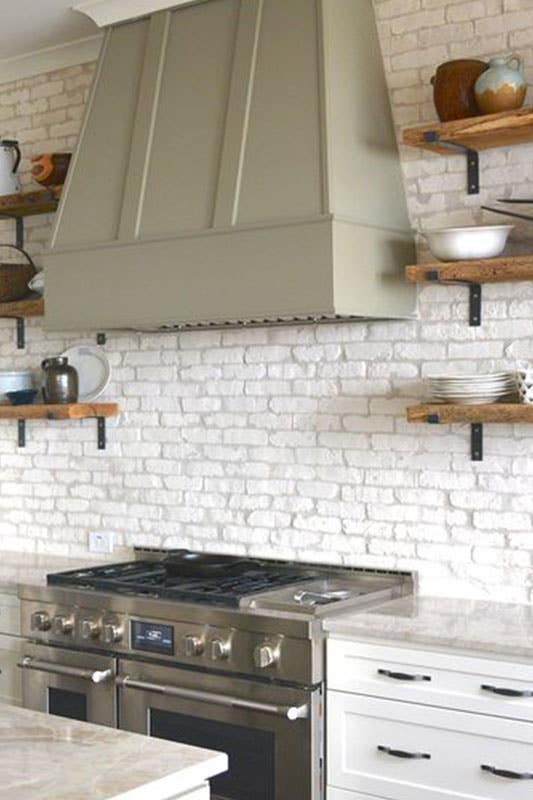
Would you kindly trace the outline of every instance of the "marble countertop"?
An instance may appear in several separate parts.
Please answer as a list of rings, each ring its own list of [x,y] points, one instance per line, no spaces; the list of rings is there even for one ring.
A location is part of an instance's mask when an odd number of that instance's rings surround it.
[[[533,658],[533,606],[498,603],[494,602],[419,596],[413,595],[392,600],[368,610],[348,613],[325,621],[324,627],[330,634],[353,638],[372,638],[405,644],[427,645],[473,651],[501,656]]]
[[[46,586],[46,575],[50,573],[85,567],[96,562],[105,563],[92,553],[82,559],[40,554],[8,551],[0,551],[0,593],[12,594],[16,595],[18,583],[26,583]],[[115,556],[109,556],[105,561],[123,561],[125,557]]]
[[[227,769],[227,758],[225,754],[59,717],[2,704],[0,716],[0,800],[147,800],[164,800],[196,788],[205,781]]]

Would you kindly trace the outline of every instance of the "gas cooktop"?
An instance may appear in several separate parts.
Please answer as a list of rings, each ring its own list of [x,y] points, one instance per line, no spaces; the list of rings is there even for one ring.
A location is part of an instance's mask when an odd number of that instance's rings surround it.
[[[310,572],[301,573],[289,568],[275,568],[261,561],[224,557],[220,559],[187,552],[179,556],[171,556],[161,561],[132,561],[48,575],[47,584],[105,591],[122,594],[230,607],[238,607],[244,597],[311,580],[317,575]]]

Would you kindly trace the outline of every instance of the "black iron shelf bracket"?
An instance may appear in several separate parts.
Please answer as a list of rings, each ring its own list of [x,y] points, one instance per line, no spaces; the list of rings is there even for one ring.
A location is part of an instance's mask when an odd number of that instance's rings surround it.
[[[470,423],[471,433],[471,461],[483,461],[483,423]],[[428,414],[425,421],[429,424],[440,424],[441,422],[439,414]]]
[[[437,131],[426,131],[423,137],[425,142],[454,150],[455,152],[464,153],[466,157],[467,173],[467,190],[468,194],[479,194],[480,189],[479,178],[479,156],[478,152],[462,144],[455,142],[442,140]]]
[[[18,447],[23,449],[26,445],[26,419],[18,419]]]
[[[16,246],[20,248],[24,248],[24,217],[16,215],[4,214],[0,214],[0,218],[11,219],[15,220],[16,228]],[[25,322],[24,318],[16,318],[16,337],[17,349],[25,349]]]
[[[425,274],[426,281],[434,283],[440,283],[444,285],[465,285],[469,287],[469,326],[477,327],[481,325],[482,309],[482,288],[481,284],[467,281],[453,281],[441,280],[439,270],[428,270]]]
[[[106,450],[106,421],[105,417],[97,417],[97,446],[99,450]],[[17,421],[18,431],[18,447],[22,448],[26,447],[26,419],[20,419]],[[56,419],[55,414],[51,413],[47,417],[48,420],[52,420]]]
[[[25,318],[16,318],[16,325],[17,345],[17,349],[25,349]]]
[[[106,450],[106,421],[105,417],[97,417],[97,444],[99,450]]]
[[[98,345],[103,346],[107,343],[107,334],[103,332],[99,332],[96,336],[96,341]]]

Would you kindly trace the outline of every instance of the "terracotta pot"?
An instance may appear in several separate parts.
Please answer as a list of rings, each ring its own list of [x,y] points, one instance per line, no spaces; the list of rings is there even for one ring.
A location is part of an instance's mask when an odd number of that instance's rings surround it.
[[[44,186],[57,185],[62,185],[65,181],[71,158],[71,153],[45,153],[37,156],[31,159],[32,168],[31,171],[34,180]]]
[[[480,75],[488,68],[488,64],[479,60],[471,59],[458,59],[441,64],[436,70],[436,74],[432,77],[431,82],[434,88],[434,101],[438,116],[442,122],[466,118],[478,115],[479,111],[475,101],[474,88],[475,84]]]

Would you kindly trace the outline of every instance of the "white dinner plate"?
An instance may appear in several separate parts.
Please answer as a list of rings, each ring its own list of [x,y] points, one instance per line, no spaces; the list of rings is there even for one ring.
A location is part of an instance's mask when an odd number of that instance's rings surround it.
[[[80,345],[69,348],[61,356],[68,358],[68,363],[72,365],[78,373],[79,387],[78,398],[80,402],[93,402],[104,393],[110,381],[111,375],[111,367],[108,359],[102,349],[92,346]]]
[[[429,380],[435,380],[439,381],[444,380],[457,380],[462,381],[467,380],[469,381],[479,379],[483,380],[488,378],[492,379],[505,378],[503,379],[513,377],[514,373],[506,372],[494,372],[496,373],[478,374],[452,374],[448,375],[444,374],[440,375],[432,374],[425,376]]]

